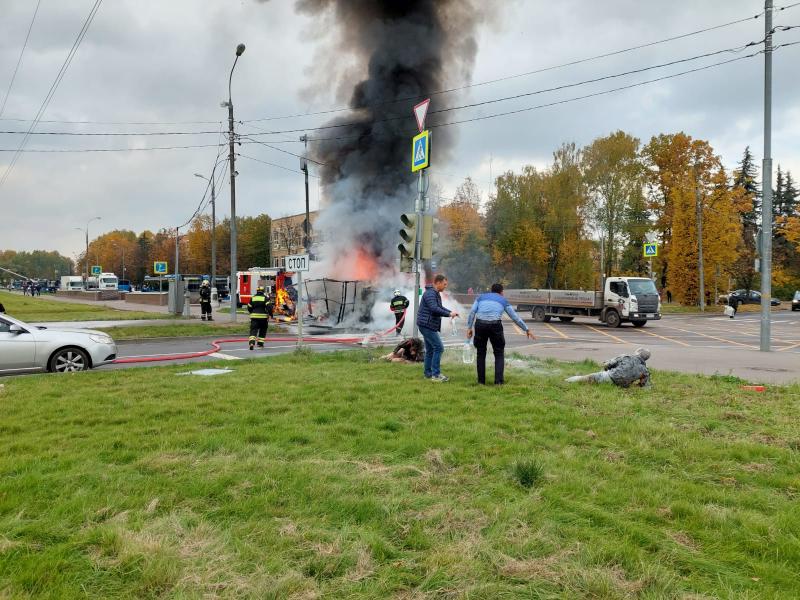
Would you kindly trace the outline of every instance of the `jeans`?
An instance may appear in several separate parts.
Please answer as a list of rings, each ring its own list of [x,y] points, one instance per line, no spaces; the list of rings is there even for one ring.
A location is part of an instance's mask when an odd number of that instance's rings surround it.
[[[419,330],[424,340],[425,346],[424,373],[425,377],[434,377],[441,374],[440,367],[441,357],[444,351],[444,346],[438,332],[419,325]]]
[[[504,353],[505,343],[503,327],[501,321],[492,322],[478,321],[475,322],[474,342],[477,353],[477,375],[479,384],[485,384],[486,357],[487,351],[487,342],[491,342],[495,360],[494,379],[494,384],[500,384],[504,383]]]

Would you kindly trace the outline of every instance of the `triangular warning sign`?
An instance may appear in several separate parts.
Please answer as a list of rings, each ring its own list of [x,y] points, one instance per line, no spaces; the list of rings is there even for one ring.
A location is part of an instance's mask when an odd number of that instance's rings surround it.
[[[430,101],[430,99],[427,99],[414,106],[413,110],[417,123],[419,131],[421,132],[424,130],[425,120],[427,113]]]

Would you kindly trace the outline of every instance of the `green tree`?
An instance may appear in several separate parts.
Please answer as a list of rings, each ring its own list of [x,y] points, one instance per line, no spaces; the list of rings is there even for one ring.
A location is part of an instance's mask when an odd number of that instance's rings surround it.
[[[755,259],[757,255],[756,242],[756,236],[760,211],[760,192],[757,180],[758,172],[748,145],[739,164],[739,168],[733,172],[733,188],[742,191],[744,198],[750,203],[750,208],[741,214],[742,232],[742,241],[739,254],[734,266],[734,274],[737,286],[748,289],[752,288],[756,278],[755,265]]]
[[[631,216],[637,215],[644,204],[643,192],[646,176],[645,170],[639,154],[639,140],[621,131],[617,131],[605,137],[598,138],[589,146],[583,150],[583,162],[584,180],[589,193],[589,213],[595,227],[604,239],[605,254],[604,261],[605,274],[610,275],[619,265],[619,258],[622,248],[632,240],[637,230],[632,228]]]

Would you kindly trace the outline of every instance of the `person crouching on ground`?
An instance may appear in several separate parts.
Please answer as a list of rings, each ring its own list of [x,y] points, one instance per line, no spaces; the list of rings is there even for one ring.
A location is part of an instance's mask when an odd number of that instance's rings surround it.
[[[446,382],[450,379],[441,373],[440,363],[444,348],[440,335],[442,317],[457,317],[458,313],[443,307],[440,293],[446,289],[448,284],[447,278],[441,274],[437,274],[434,278],[433,285],[426,285],[425,291],[420,300],[419,313],[417,317],[417,325],[425,343],[424,376],[434,382]]]
[[[479,384],[485,384],[485,374],[487,347],[487,342],[491,342],[495,360],[494,381],[495,385],[504,385],[504,355],[505,341],[502,320],[504,312],[525,332],[528,339],[535,339],[533,333],[516,313],[511,305],[503,295],[503,287],[501,283],[496,283],[491,286],[491,291],[480,295],[474,302],[467,319],[467,337],[472,338],[474,332],[474,342],[477,352],[477,375]]]
[[[620,355],[603,363],[603,371],[581,376],[573,376],[564,381],[571,383],[581,382],[598,383],[611,382],[620,387],[627,388],[634,384],[644,387],[650,386],[650,375],[645,362],[650,358],[651,354],[647,348],[638,348],[633,355]]]
[[[253,350],[255,343],[259,348],[263,348],[268,327],[269,318],[272,314],[274,309],[274,303],[267,297],[263,285],[257,288],[256,294],[252,296],[247,308],[250,315],[249,350]]]

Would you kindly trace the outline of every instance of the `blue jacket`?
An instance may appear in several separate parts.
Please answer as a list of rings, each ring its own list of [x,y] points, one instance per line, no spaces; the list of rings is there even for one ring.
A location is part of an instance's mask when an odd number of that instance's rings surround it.
[[[529,327],[520,319],[507,299],[501,294],[491,292],[481,294],[475,301],[468,316],[467,323],[467,328],[473,328],[475,320],[490,321],[500,321],[504,312],[524,331],[527,332]]]
[[[428,285],[420,300],[419,313],[417,319],[417,326],[436,331],[441,331],[441,318],[450,316],[451,311],[442,306],[441,296],[432,285]]]

